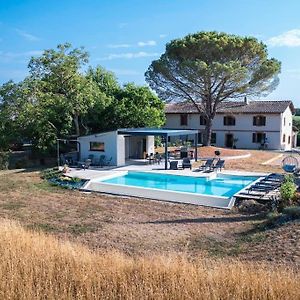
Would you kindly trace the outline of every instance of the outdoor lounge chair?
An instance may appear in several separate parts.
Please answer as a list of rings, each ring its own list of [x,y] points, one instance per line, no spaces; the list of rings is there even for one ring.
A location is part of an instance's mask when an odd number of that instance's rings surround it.
[[[219,169],[221,171],[223,167],[224,169],[225,164],[225,160],[219,159],[216,163],[216,164],[212,166],[213,169],[217,171]]]
[[[178,170],[178,161],[170,161],[170,170]]]
[[[182,167],[183,169],[187,168],[192,169],[192,165],[189,158],[185,157],[187,158],[183,158],[182,163]]]
[[[268,192],[276,189],[278,187],[273,186],[269,185],[271,186],[265,185],[255,185],[257,184],[254,185],[250,187],[249,187],[248,191],[253,191]]]
[[[199,170],[201,171],[205,170],[204,171],[208,169],[211,170],[212,166],[213,166],[214,158],[210,159],[207,159],[205,163],[200,166],[199,165]]]

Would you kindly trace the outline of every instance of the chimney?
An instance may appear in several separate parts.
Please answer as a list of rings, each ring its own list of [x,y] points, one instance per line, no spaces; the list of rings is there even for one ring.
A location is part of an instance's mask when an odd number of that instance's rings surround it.
[[[249,101],[245,95],[244,100],[244,102],[247,106],[249,103]]]

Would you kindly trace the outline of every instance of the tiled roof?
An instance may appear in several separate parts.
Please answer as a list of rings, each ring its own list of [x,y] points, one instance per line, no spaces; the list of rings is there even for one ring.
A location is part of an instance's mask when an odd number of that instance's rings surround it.
[[[274,101],[260,100],[258,101],[249,101],[247,104],[243,101],[226,101],[220,104],[219,109],[218,107],[217,113],[223,114],[230,113],[236,114],[243,113],[283,113],[287,107],[291,107],[292,111],[294,111],[294,107],[292,101],[288,100],[278,101]],[[181,103],[177,103],[167,104],[165,108],[165,114],[171,113],[169,114],[180,113],[199,113],[195,106],[189,102],[185,102]]]

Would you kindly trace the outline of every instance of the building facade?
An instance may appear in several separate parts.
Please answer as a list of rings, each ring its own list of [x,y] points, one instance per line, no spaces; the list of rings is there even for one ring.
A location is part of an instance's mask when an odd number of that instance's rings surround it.
[[[263,147],[270,149],[283,150],[289,150],[296,146],[296,134],[293,130],[292,120],[294,111],[294,107],[292,101],[247,101],[247,98],[243,102],[234,102],[228,101],[221,104],[213,121],[212,130],[212,144],[218,147],[231,147],[250,149],[260,149]],[[199,113],[194,105],[186,102],[187,103],[167,104],[165,109],[166,117],[166,128],[185,129],[198,129],[198,144],[202,144],[204,135],[205,123],[206,121],[203,115]],[[193,137],[183,136],[179,139],[186,140],[192,140]]]

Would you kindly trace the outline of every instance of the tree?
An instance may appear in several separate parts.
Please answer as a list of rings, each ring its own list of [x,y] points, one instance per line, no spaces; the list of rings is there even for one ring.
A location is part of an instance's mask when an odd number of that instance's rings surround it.
[[[30,72],[32,79],[40,81],[40,92],[48,99],[55,98],[62,102],[71,115],[74,123],[76,136],[80,136],[80,119],[87,111],[89,107],[93,105],[96,91],[92,80],[80,73],[80,68],[88,62],[88,54],[82,49],[72,49],[72,45],[67,43],[65,44],[58,45],[57,50],[52,49],[44,51],[44,53],[39,57],[35,58],[31,58],[29,65]]]
[[[269,60],[266,45],[252,37],[243,37],[215,32],[200,32],[195,34],[191,34],[181,39],[174,40],[167,44],[165,53],[157,60],[152,62],[145,74],[146,80],[161,98],[168,102],[191,102],[206,120],[205,135],[205,144],[210,146],[212,127],[212,121],[221,103],[229,99],[236,99],[247,96],[266,95],[276,88],[279,82],[278,76],[281,66],[280,62],[273,58]]]
[[[164,103],[146,86],[138,86],[132,83],[128,83],[116,94],[116,101],[112,104],[114,108],[113,111],[112,121],[114,122],[113,126],[116,130],[116,128],[149,127],[161,127],[165,122],[164,107]]]
[[[147,86],[138,86],[131,83],[127,84],[122,87],[119,85],[115,76],[112,72],[107,71],[101,67],[97,67],[96,69],[89,69],[87,76],[91,77],[97,86],[98,88],[98,96],[95,100],[93,107],[90,108],[86,116],[84,121],[92,132],[98,132],[119,129],[117,128],[146,127],[159,127],[163,125],[165,120],[164,111],[164,104]]]
[[[40,57],[32,58],[29,63],[30,75],[18,84],[10,81],[0,86],[0,150],[8,150],[11,144],[27,141],[32,143],[33,149],[41,153],[51,153],[54,149],[57,138],[69,137],[75,131],[77,135],[112,130],[123,127],[161,126],[164,122],[163,102],[147,87],[143,87],[132,84],[120,86],[114,74],[99,66],[94,69],[90,67],[86,73],[80,71],[81,66],[87,62],[87,53],[80,49],[72,49],[70,44],[58,45],[58,50],[46,50]]]

